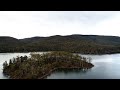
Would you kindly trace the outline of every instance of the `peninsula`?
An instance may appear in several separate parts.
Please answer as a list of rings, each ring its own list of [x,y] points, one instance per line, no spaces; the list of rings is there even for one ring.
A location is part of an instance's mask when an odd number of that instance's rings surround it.
[[[11,59],[10,58],[9,64],[6,60],[3,64],[3,73],[6,77],[7,76],[12,79],[44,79],[53,72],[58,69],[89,69],[93,67],[94,66],[91,62],[91,58],[87,58],[80,56],[80,55],[67,52],[63,51],[51,51],[53,52],[42,53],[44,54],[32,53],[31,52],[30,57],[24,56],[18,57]]]

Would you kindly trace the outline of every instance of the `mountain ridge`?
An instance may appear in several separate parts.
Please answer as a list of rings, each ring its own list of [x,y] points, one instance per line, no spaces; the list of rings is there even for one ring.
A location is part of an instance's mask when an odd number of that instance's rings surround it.
[[[120,52],[120,37],[116,36],[112,36],[98,35],[85,35],[77,34],[73,34],[71,35],[67,35],[63,36],[61,35],[56,35],[45,37],[41,37],[37,36],[28,38],[21,39],[17,39],[13,37],[7,36],[0,36],[0,52],[23,52],[40,51],[67,51],[72,52],[89,53],[99,52],[102,53],[107,53]]]

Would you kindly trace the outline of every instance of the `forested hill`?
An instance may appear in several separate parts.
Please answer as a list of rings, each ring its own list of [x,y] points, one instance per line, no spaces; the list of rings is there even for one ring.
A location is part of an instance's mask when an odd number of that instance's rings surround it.
[[[22,52],[39,51],[66,51],[80,53],[92,54],[96,54],[119,53],[120,51],[120,37],[114,36],[106,36],[90,35],[79,35],[75,34],[77,35],[72,35],[62,36],[58,35],[47,37],[34,37],[22,39],[18,39],[11,37],[0,37],[0,52]]]
[[[24,43],[19,40],[15,38],[7,36],[0,36],[0,51],[2,48],[9,47],[14,47],[15,49],[15,45],[17,47],[19,45],[24,45],[22,44]]]

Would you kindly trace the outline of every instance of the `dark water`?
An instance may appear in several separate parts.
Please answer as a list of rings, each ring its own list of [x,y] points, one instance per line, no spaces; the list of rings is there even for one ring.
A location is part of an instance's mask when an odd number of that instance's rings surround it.
[[[61,72],[61,70],[54,72],[49,76],[48,75],[47,79],[120,79],[120,54],[113,54],[109,55],[81,55],[86,57],[90,57],[92,58],[92,62],[95,66],[92,68],[88,70],[70,70],[64,71],[62,70]],[[9,59],[10,59],[19,55],[19,56],[23,56],[25,55],[29,56],[30,53],[0,53],[0,79],[7,79],[4,75],[3,77],[2,70],[2,65],[4,61],[9,61]]]

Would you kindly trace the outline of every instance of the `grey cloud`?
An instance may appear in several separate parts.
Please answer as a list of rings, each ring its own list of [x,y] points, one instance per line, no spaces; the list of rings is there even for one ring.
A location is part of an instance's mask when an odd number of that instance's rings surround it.
[[[9,11],[11,12],[0,12],[0,35],[9,35],[14,37],[21,38],[35,36],[44,36],[58,34],[64,35],[73,34],[101,34],[99,33],[104,34],[104,32],[106,29],[107,28],[111,30],[116,27],[118,28],[119,26],[119,21],[116,25],[116,21],[118,21],[119,17],[118,17],[115,19],[116,15],[120,16],[120,11],[113,11],[107,12],[109,11],[75,11],[41,11],[19,12],[13,12]],[[99,29],[100,31],[98,32],[97,30]],[[112,25],[112,28],[109,26]],[[118,32],[118,29],[115,31]],[[98,24],[101,23],[103,24]],[[115,20],[113,20],[114,18]],[[110,32],[109,30],[108,32]],[[106,32],[105,34],[107,34]],[[109,24],[111,25],[108,25]],[[111,32],[112,34],[112,31]]]
[[[54,12],[55,11],[51,12],[48,12],[46,16],[46,20],[53,22],[81,22],[86,24],[90,23],[88,24],[94,24],[103,20],[111,17],[120,12],[114,12],[116,11],[107,12],[95,11],[89,12],[91,11],[61,11],[63,12],[58,11]]]

